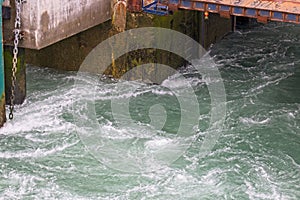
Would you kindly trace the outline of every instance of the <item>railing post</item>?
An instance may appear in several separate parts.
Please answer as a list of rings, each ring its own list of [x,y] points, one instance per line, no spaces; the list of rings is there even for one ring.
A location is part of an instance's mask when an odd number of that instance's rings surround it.
[[[0,14],[1,12],[0,25],[0,127],[3,126],[4,122],[6,121],[5,106],[5,90],[4,81],[5,83],[4,74],[4,69],[3,52],[3,46],[2,26],[2,2],[4,1],[0,0],[1,5]]]

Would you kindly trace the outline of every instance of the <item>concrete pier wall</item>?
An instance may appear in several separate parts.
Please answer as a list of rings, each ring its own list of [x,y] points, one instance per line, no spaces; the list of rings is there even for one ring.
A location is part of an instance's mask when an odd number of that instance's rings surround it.
[[[110,0],[55,0],[51,1],[42,0],[38,1],[28,1],[23,5],[22,20],[22,31],[24,34],[24,38],[20,43],[20,47],[25,47],[25,52],[18,56],[25,56],[25,63],[37,66],[48,67],[64,70],[78,70],[83,61],[93,48],[106,39],[118,33],[119,30],[111,24],[111,7]],[[208,19],[204,19],[203,13],[198,11],[178,10],[173,15],[163,16],[153,15],[139,12],[126,14],[126,30],[141,27],[163,27],[181,32],[191,37],[207,48],[222,37],[232,29],[232,20],[222,18],[217,14],[210,14]],[[176,68],[181,66],[187,63],[182,58],[169,52],[153,49],[145,49],[128,53],[115,60],[112,65],[108,67],[105,73],[117,78],[133,67],[147,63],[161,63]],[[22,103],[26,94],[25,72],[24,57],[22,57],[19,64],[18,71],[20,75],[17,80],[19,98],[16,103]],[[4,81],[1,77],[3,74],[3,62],[0,69],[0,126],[5,122],[5,104]],[[4,24],[4,45],[11,45],[13,37],[12,31],[13,27],[14,11],[12,8],[12,15],[10,20],[6,20]],[[11,66],[11,48],[6,48],[5,58],[6,68],[7,99],[10,97],[9,90]],[[145,41],[153,36],[145,36]],[[164,72],[158,72],[159,75]]]
[[[27,1],[22,6],[21,13],[22,25],[21,30],[24,35],[24,39],[21,41],[20,46],[32,49],[40,49],[85,30],[111,19],[111,0],[39,0],[37,1]],[[12,44],[12,30],[14,29],[15,9],[14,1],[10,1],[12,6],[11,15],[10,19],[4,21],[4,37],[5,45]]]
[[[224,18],[220,17],[219,14],[211,13],[210,12],[207,20],[200,20],[202,21],[198,24],[201,26],[201,30],[199,33],[199,40],[203,47],[207,49],[210,45],[215,43],[228,33],[232,31],[233,28],[232,19]],[[202,12],[201,18],[204,17]],[[204,22],[204,24],[201,23]]]
[[[172,15],[166,16],[157,16],[144,13],[127,13],[126,30],[139,27],[147,27],[151,26],[169,28],[183,33],[193,38],[201,44],[201,41],[204,41],[203,47],[206,47],[215,42],[229,32],[230,32],[232,27],[231,20],[222,18],[217,14],[210,14],[209,19],[201,22],[202,12],[197,11],[179,10]],[[114,34],[118,33],[111,24],[111,21],[108,21],[83,32],[66,39],[62,41],[40,50],[26,50],[26,63],[32,64],[38,66],[42,66],[56,68],[66,70],[77,70],[84,59],[93,48],[106,39]],[[123,73],[134,66],[146,63],[155,62],[166,64],[170,66],[178,67],[184,65],[183,60],[168,52],[164,52],[151,50],[140,50],[142,51],[129,53],[116,61],[116,68],[109,68],[106,73],[115,77],[119,77]]]

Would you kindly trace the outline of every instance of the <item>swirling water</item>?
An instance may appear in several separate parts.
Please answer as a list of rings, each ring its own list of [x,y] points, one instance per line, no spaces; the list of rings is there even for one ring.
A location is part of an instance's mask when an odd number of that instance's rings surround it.
[[[15,120],[7,122],[0,132],[0,199],[273,199],[300,199],[300,32],[300,26],[288,24],[270,23],[271,24],[244,29],[229,35],[211,47],[210,53],[219,69],[225,86],[227,98],[227,112],[224,126],[221,130],[221,135],[216,144],[209,154],[202,158],[199,151],[203,137],[208,127],[210,115],[210,96],[204,81],[191,67],[180,69],[193,88],[199,101],[201,113],[199,120],[198,138],[184,154],[175,162],[156,171],[135,173],[118,170],[104,164],[95,158],[86,147],[78,134],[78,123],[74,122],[73,112],[74,94],[79,93],[73,82],[78,78],[76,72],[64,72],[29,66],[27,70],[27,81],[28,96],[24,104],[16,107]],[[169,84],[180,89],[186,87],[173,76],[160,85],[152,85],[135,82],[123,82],[104,80],[97,82],[99,90],[96,95],[92,96],[95,106],[96,117],[103,134],[112,139],[123,137],[132,134],[136,137],[157,137],[155,132],[166,133],[177,132],[180,119],[180,110],[176,96],[164,86]],[[131,116],[139,126],[121,128],[115,125],[111,108],[111,100],[125,97],[130,97]],[[166,110],[168,118],[164,127],[155,127],[149,116],[151,106],[158,102]],[[82,118],[88,119],[93,116],[84,112]],[[129,93],[126,88],[138,88],[139,89]],[[130,166],[125,157],[121,164]],[[91,75],[90,79],[84,81],[91,82],[96,78]],[[128,144],[120,144],[124,149]]]

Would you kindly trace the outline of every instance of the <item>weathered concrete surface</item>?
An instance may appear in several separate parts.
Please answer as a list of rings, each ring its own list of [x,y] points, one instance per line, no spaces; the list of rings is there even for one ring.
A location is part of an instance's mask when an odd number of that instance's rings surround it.
[[[2,127],[6,120],[5,107],[5,95],[3,92],[0,97],[0,127]]]
[[[207,20],[200,20],[199,25],[201,26],[201,30],[199,33],[199,38],[203,46],[203,47],[207,49],[210,45],[215,43],[228,33],[232,31],[232,20],[230,19],[220,17],[218,14],[210,13],[209,14],[209,19]],[[200,18],[203,18],[203,14],[202,12]]]
[[[37,1],[27,1],[23,4],[21,17],[22,21],[22,25],[21,29],[24,33],[24,39],[19,45],[26,48],[39,49],[45,47],[92,27],[108,20],[111,18],[111,0],[39,0]],[[12,31],[14,29],[15,9],[14,1],[11,1],[12,7],[12,15],[10,20],[4,20],[4,40],[5,44],[11,44],[13,36]]]
[[[19,48],[18,58],[17,69],[16,78],[15,95],[14,104],[21,104],[24,102],[26,95],[26,79],[25,58],[25,49],[23,48]],[[10,104],[11,90],[11,86],[12,66],[12,60],[13,56],[12,54],[13,48],[9,46],[4,46],[4,59],[5,79],[5,90],[6,104]]]
[[[26,63],[28,63],[39,66],[51,67],[66,70],[78,70],[81,64],[90,51],[101,42],[113,35],[119,32],[111,24],[111,20],[95,27],[64,40],[60,42],[40,50],[39,51],[26,49]],[[183,10],[177,12],[173,15],[167,16],[155,16],[143,13],[127,13],[126,30],[139,27],[148,27],[152,26],[168,28],[182,32],[196,39],[198,31],[193,29],[198,29],[199,27],[196,23],[199,17],[199,13],[195,11],[187,11]],[[118,77],[127,70],[139,64],[154,62],[157,62],[174,66],[181,66],[182,62],[177,59],[179,58],[173,59],[176,57],[169,52],[165,52],[165,54],[155,50],[142,50],[127,54],[116,60],[116,68],[109,67],[106,73]],[[146,40],[151,38],[145,36]]]
[[[232,27],[231,20],[222,18],[216,14],[210,14],[208,20],[205,20],[201,25],[201,19],[202,13],[197,11],[179,10],[172,15],[166,16],[157,16],[144,13],[127,13],[126,19],[126,30],[141,27],[162,27],[167,28],[181,32],[193,38],[201,44],[202,39],[206,48],[211,44],[223,37],[226,33],[230,32]],[[95,27],[71,37],[60,42],[40,50],[30,50],[26,49],[26,62],[38,66],[42,66],[55,68],[65,70],[78,70],[84,59],[93,48],[106,39],[114,34],[118,33],[118,29],[111,25],[111,20]],[[105,73],[117,78],[133,67],[147,63],[161,63],[176,68],[181,66],[186,63],[183,59],[171,53],[153,49],[144,49],[128,53],[118,58],[111,57],[115,60],[112,65],[108,67]],[[153,36],[145,35],[145,40],[149,40],[150,43]],[[187,49],[187,44],[183,44],[183,49]]]
[[[111,22],[109,21],[103,23],[88,30],[80,33],[69,38],[63,40],[48,47],[38,50],[26,49],[26,58],[25,62],[37,66],[49,67],[64,70],[77,71],[84,59],[92,49],[107,38],[111,29]]]
[[[125,30],[126,26],[126,16],[127,12],[126,5],[125,1],[117,1],[113,6],[112,24],[117,31],[122,32]]]

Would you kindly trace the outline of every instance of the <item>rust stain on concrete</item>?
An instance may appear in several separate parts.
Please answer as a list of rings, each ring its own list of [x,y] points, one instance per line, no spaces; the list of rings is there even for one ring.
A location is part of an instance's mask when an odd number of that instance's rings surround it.
[[[50,18],[47,11],[45,11],[41,16],[41,18],[40,23],[42,32],[47,32],[47,31],[49,28]]]
[[[126,3],[122,1],[118,1],[114,6],[114,8],[112,20],[112,24],[113,24],[115,29],[119,32],[123,32],[125,30],[126,26]]]

